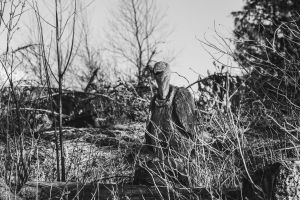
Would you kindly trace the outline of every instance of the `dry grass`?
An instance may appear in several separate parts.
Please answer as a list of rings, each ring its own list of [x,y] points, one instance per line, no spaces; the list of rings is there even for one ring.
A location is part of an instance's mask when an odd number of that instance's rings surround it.
[[[66,163],[67,181],[74,181],[84,183],[96,181],[100,183],[128,183],[132,182],[137,165],[147,170],[155,181],[156,186],[165,185],[170,193],[177,194],[179,198],[184,199],[178,191],[179,187],[187,190],[191,187],[196,188],[205,188],[212,194],[220,198],[226,191],[240,189],[244,179],[250,180],[255,179],[252,175],[256,170],[270,164],[291,158],[295,159],[299,157],[299,149],[297,144],[296,135],[281,128],[272,131],[268,123],[257,123],[253,126],[253,115],[241,112],[233,113],[215,109],[212,113],[199,115],[196,129],[197,137],[192,145],[195,151],[193,157],[187,157],[175,151],[169,155],[171,159],[162,162],[160,158],[143,154],[139,152],[144,139],[145,123],[116,125],[105,129],[97,128],[64,128],[64,137]],[[23,112],[24,121],[22,125],[27,134],[16,137],[11,134],[8,141],[1,144],[0,154],[1,158],[0,166],[2,175],[12,188],[19,188],[28,180],[42,182],[53,182],[56,178],[56,160],[54,138],[54,131],[41,131],[38,138],[36,134],[28,134],[33,132],[28,119],[29,115]],[[20,182],[21,169],[20,148],[16,138],[21,138],[24,144],[23,155],[28,173],[26,179]],[[10,111],[8,116],[10,121],[14,120],[14,113]],[[1,119],[5,121],[7,115],[1,115]],[[149,166],[148,162],[154,160],[153,165]],[[111,191],[117,196],[118,191]],[[157,144],[156,149],[163,148]],[[292,125],[296,127],[297,121]],[[183,184],[186,180],[189,184]],[[294,114],[291,118],[296,119]],[[282,122],[278,123],[282,126]]]

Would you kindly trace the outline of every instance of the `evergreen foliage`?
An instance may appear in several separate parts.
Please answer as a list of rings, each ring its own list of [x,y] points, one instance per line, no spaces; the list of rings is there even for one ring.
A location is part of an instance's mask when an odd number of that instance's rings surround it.
[[[268,109],[278,109],[285,112],[289,109],[296,107],[290,105],[299,105],[299,101],[297,98],[299,95],[299,76],[300,70],[299,60],[300,54],[299,50],[300,34],[299,28],[300,22],[300,16],[298,12],[300,9],[300,2],[296,0],[247,0],[244,7],[241,11],[233,12],[235,26],[234,33],[236,41],[235,58],[246,72],[247,81],[254,93],[251,97],[259,98],[263,104]]]

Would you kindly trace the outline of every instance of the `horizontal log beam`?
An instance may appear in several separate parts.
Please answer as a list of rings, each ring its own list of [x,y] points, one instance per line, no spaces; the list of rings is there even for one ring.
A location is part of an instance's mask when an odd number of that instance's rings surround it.
[[[126,185],[104,184],[93,183],[85,184],[56,182],[58,183],[44,183],[30,182],[25,185],[20,192],[19,195],[22,199],[30,200],[33,199],[63,199],[73,199],[88,200],[93,199],[97,200],[108,199],[125,199],[138,200],[143,199],[147,200],[162,199],[178,199],[178,196],[183,196],[187,199],[210,200],[211,196],[207,190],[202,188],[190,189],[176,189],[176,191],[172,191],[166,187],[160,186],[156,187],[152,186],[138,185]]]

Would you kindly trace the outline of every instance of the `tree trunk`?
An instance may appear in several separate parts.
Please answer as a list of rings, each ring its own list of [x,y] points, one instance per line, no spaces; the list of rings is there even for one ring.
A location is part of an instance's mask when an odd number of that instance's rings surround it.
[[[59,74],[59,132],[60,148],[61,170],[61,181],[65,181],[65,162],[64,153],[63,140],[63,136],[62,125],[63,127],[62,120],[62,87],[62,76],[63,75]]]

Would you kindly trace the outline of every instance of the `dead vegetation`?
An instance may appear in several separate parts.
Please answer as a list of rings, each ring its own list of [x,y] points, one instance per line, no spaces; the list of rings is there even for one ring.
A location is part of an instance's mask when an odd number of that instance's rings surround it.
[[[37,194],[41,199],[45,192],[54,191],[46,195],[52,195],[53,199],[68,196],[74,198],[79,191],[78,195],[91,194],[101,194],[98,199],[111,195],[122,197],[129,196],[136,200],[142,195],[148,195],[155,191],[156,198],[185,198],[196,198],[200,196],[210,199],[212,194],[215,198],[239,199],[242,195],[251,195],[257,190],[254,186],[253,192],[249,194],[241,192],[242,187],[253,188],[252,181],[260,187],[261,183],[256,172],[273,163],[283,163],[288,159],[297,159],[298,149],[292,139],[292,135],[286,136],[272,132],[276,128],[264,123],[252,125],[249,120],[251,115],[238,115],[230,111],[213,109],[214,112],[204,113],[199,112],[197,129],[198,133],[195,143],[195,157],[191,160],[182,160],[182,167],[190,166],[193,172],[190,178],[193,183],[193,190],[165,174],[176,173],[176,168],[170,168],[154,162],[155,170],[145,163],[156,160],[154,156],[140,152],[144,139],[146,122],[142,118],[140,122],[127,116],[126,122],[123,115],[115,115],[114,121],[108,122],[98,127],[87,123],[82,128],[66,127],[63,130],[64,151],[66,160],[66,183],[54,183],[56,179],[55,126],[55,115],[51,117],[51,112],[47,112],[53,121],[52,126],[46,129],[40,128],[37,132],[35,128],[44,121],[34,120],[30,123],[30,117],[39,115],[27,114],[36,109],[40,112],[47,108],[33,108],[41,104],[31,100],[31,108],[21,112],[24,122],[21,126],[25,127],[22,136],[22,141],[25,147],[23,150],[26,173],[22,171],[19,155],[19,148],[12,135],[3,138],[2,161],[3,176],[12,191],[20,191],[18,195],[25,199],[34,199]],[[133,185],[136,171],[139,167],[143,167],[144,172],[152,174],[154,179],[139,185]],[[116,98],[114,93],[107,93],[102,103],[101,98],[97,99],[97,104],[92,104],[95,110],[105,107],[114,107],[106,102],[119,104],[121,100],[117,101],[107,100]],[[274,173],[266,175],[267,187]],[[140,102],[142,108],[148,106],[148,99]],[[67,115],[66,124],[70,118],[76,119],[76,114]],[[128,107],[135,105],[129,101],[121,102]],[[124,110],[118,111],[116,106],[114,112],[124,113]],[[85,94],[79,93],[81,98],[86,98]],[[13,117],[15,113],[11,111],[9,116]],[[7,127],[3,127],[2,131],[8,131]],[[149,183],[150,187],[142,186]],[[4,120],[7,115],[3,115],[2,119]],[[119,119],[124,123],[117,123]],[[143,172],[140,176],[147,176]],[[76,110],[69,113],[77,113]],[[12,124],[7,126],[13,128]],[[167,197],[166,193],[172,196]],[[122,94],[125,90],[120,90]],[[145,117],[148,112],[144,112]],[[201,188],[198,192],[197,188]]]
[[[36,2],[31,5],[37,16],[38,25],[39,45],[32,44],[13,49],[10,44],[23,11],[26,1],[16,1],[8,11],[5,2],[0,0],[0,30],[8,38],[4,52],[0,56],[1,67],[5,74],[5,82],[0,88],[0,199],[147,199],[272,199],[299,198],[298,190],[299,162],[299,103],[298,64],[274,49],[271,43],[262,46],[284,59],[286,70],[273,64],[274,70],[257,69],[252,72],[260,79],[249,76],[237,76],[223,71],[229,66],[221,66],[221,72],[197,80],[199,91],[196,102],[197,108],[196,137],[193,143],[193,156],[187,157],[174,153],[172,158],[161,161],[155,156],[143,151],[143,145],[149,114],[149,104],[155,90],[150,82],[151,78],[148,69],[158,47],[147,44],[147,55],[132,55],[138,62],[135,66],[138,70],[138,81],[119,79],[115,84],[109,83],[102,79],[95,83],[100,67],[91,55],[90,49],[86,47],[91,75],[85,77],[88,83],[82,91],[66,90],[64,81],[65,73],[77,55],[73,51],[75,47],[76,3],[71,7],[70,42],[66,49],[59,34],[63,34],[61,14],[56,2],[56,22],[52,27],[55,33],[56,48],[54,54],[55,59],[49,56],[54,51],[46,44],[43,20],[40,15]],[[29,81],[15,81],[13,71],[22,64],[34,66],[30,61],[34,55],[39,67],[35,68],[39,81],[33,84]],[[231,49],[223,50],[206,41],[205,44],[217,51],[235,57]],[[297,26],[289,26],[285,24],[277,28],[284,28],[292,33],[298,33]],[[219,38],[225,47],[230,47],[224,38]],[[276,74],[276,70],[284,73],[283,77]],[[147,4],[145,8],[149,10],[153,4]],[[139,28],[140,22],[136,21],[135,28]],[[149,37],[148,29],[144,39]],[[139,51],[144,52],[143,48],[139,46]],[[119,54],[126,51],[120,48]],[[137,1],[131,0],[132,6]],[[163,148],[157,144],[156,149]],[[153,43],[160,44],[161,40]]]

